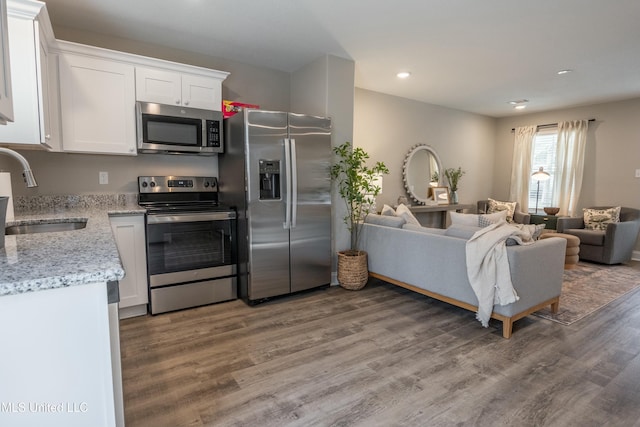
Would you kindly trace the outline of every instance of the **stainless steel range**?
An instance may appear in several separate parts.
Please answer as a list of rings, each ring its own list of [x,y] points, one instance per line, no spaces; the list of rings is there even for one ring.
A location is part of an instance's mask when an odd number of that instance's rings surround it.
[[[138,179],[139,189],[139,204],[146,209],[146,234],[149,298],[149,310],[151,314],[156,314],[229,300],[237,298],[237,268],[236,211],[218,204],[218,185],[216,177],[156,176],[142,176]]]

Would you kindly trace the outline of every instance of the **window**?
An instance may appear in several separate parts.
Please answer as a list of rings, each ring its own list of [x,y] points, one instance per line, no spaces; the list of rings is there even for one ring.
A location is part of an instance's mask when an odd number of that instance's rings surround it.
[[[529,212],[536,213],[536,204],[538,208],[538,213],[542,213],[542,207],[557,206],[558,202],[557,198],[553,193],[554,183],[554,179],[556,175],[556,156],[557,140],[558,132],[556,127],[549,129],[544,129],[538,130],[534,138],[533,146],[532,161],[530,175],[539,170],[540,167],[550,174],[550,179],[543,181],[538,181],[531,178],[529,186]]]

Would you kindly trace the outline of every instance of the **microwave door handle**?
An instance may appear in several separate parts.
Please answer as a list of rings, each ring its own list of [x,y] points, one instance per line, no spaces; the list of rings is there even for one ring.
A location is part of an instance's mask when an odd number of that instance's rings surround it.
[[[297,189],[298,185],[297,180],[297,164],[296,147],[296,143],[295,139],[291,139],[290,145],[291,147],[291,164],[290,162],[291,168],[292,184],[291,197],[292,195],[291,208],[292,213],[291,216],[291,228],[295,228],[297,223],[297,199],[298,193]]]
[[[284,139],[285,161],[284,167],[286,179],[286,192],[285,221],[283,225],[283,229],[291,229],[291,201],[292,179],[289,166],[291,161],[290,143],[290,139]]]

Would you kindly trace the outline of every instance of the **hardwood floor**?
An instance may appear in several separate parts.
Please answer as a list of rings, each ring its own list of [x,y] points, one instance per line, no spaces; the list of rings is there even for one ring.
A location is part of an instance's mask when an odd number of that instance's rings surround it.
[[[472,313],[373,279],[363,290],[354,292],[335,287],[283,298],[252,307],[236,301],[156,316],[134,318],[121,321],[125,413],[127,426],[479,426],[640,426],[640,291],[636,291],[568,327],[532,315],[515,322],[512,339],[501,338],[501,323],[492,321],[489,328],[482,328]]]

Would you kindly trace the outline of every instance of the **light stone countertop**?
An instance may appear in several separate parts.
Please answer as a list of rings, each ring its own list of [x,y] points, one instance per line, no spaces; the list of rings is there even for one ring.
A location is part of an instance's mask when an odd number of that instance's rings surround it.
[[[143,215],[145,211],[133,202],[92,205],[88,203],[57,203],[55,207],[46,205],[16,209],[15,221],[7,222],[7,226],[14,225],[40,223],[54,219],[61,222],[70,222],[80,219],[87,219],[86,228],[71,231],[36,233],[20,235],[5,236],[5,247],[0,249],[0,297],[10,295],[85,284],[118,280],[124,278],[124,273],[110,225],[109,216],[118,215]]]

